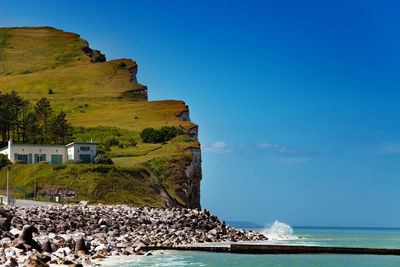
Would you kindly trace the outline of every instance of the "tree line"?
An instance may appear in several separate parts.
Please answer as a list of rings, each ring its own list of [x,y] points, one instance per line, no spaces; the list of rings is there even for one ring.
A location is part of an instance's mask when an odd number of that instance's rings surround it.
[[[61,111],[56,115],[52,108],[50,101],[44,97],[32,105],[29,101],[25,100],[14,91],[10,93],[0,93],[0,130],[3,144],[4,144],[11,139],[16,143],[45,144],[66,144],[72,141],[72,127],[68,121],[67,121],[65,112]]]

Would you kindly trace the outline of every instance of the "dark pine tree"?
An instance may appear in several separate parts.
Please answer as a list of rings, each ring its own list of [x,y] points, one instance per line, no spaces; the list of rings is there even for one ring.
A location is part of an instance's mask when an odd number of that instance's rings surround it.
[[[49,101],[47,98],[43,97],[43,98],[39,100],[36,104],[34,108],[35,112],[35,114],[38,120],[40,125],[43,127],[44,143],[48,143],[49,141],[49,123],[53,112]]]
[[[61,111],[58,115],[52,118],[50,124],[50,129],[51,133],[52,141],[57,144],[64,144],[68,143],[72,141],[72,128],[69,122],[67,121],[65,112]]]

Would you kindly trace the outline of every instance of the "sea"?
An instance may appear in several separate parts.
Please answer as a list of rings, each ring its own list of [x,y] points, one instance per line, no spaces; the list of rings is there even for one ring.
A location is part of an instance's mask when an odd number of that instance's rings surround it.
[[[141,266],[263,266],[278,267],[291,266],[295,267],[316,266],[339,266],[343,267],[354,266],[372,267],[379,266],[400,266],[400,256],[351,255],[250,255],[185,251],[155,251],[149,256],[125,256],[111,257],[99,263],[103,266],[120,266],[124,267]],[[400,228],[348,228],[326,227],[293,227],[281,222],[277,221],[268,227],[252,229],[263,233],[270,239],[261,243],[267,244],[329,246],[359,247],[376,248],[395,248],[400,249]]]

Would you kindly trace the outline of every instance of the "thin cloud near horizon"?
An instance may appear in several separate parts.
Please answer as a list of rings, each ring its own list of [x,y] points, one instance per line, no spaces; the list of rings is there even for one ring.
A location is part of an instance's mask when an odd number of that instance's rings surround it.
[[[303,149],[293,146],[283,146],[276,144],[272,144],[267,142],[263,142],[255,144],[250,145],[245,143],[242,143],[236,146],[230,146],[224,141],[217,141],[209,145],[202,145],[202,149],[205,153],[222,154],[227,154],[236,153],[240,154],[244,156],[249,156],[267,154],[267,159],[282,163],[303,163],[307,162],[311,159],[305,156],[316,152],[311,150]]]

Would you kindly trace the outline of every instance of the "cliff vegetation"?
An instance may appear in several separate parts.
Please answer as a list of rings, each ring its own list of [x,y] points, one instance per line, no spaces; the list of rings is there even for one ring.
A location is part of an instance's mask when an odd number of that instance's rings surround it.
[[[69,201],[88,200],[106,203],[124,203],[142,206],[164,207],[183,206],[194,208],[200,208],[201,153],[197,137],[197,125],[190,121],[188,108],[183,101],[172,100],[160,101],[148,101],[147,86],[140,84],[136,76],[139,67],[135,61],[128,59],[108,60],[100,51],[91,49],[88,43],[78,35],[49,27],[23,27],[21,28],[0,28],[0,92],[5,93],[15,92],[32,104],[45,97],[49,100],[55,113],[64,112],[73,129],[73,141],[89,141],[93,139],[102,144],[98,149],[112,159],[115,165],[64,165],[58,166],[41,164],[37,166],[38,190],[43,196],[66,192],[70,192]],[[12,183],[16,189],[13,193],[21,198],[24,193],[29,196],[33,189],[34,173],[34,165],[16,164],[11,171]],[[164,127],[171,127],[177,130],[177,134],[170,139],[157,142],[144,142],[140,134],[145,128],[151,128],[157,131]],[[0,185],[5,185],[5,168],[0,173]]]

